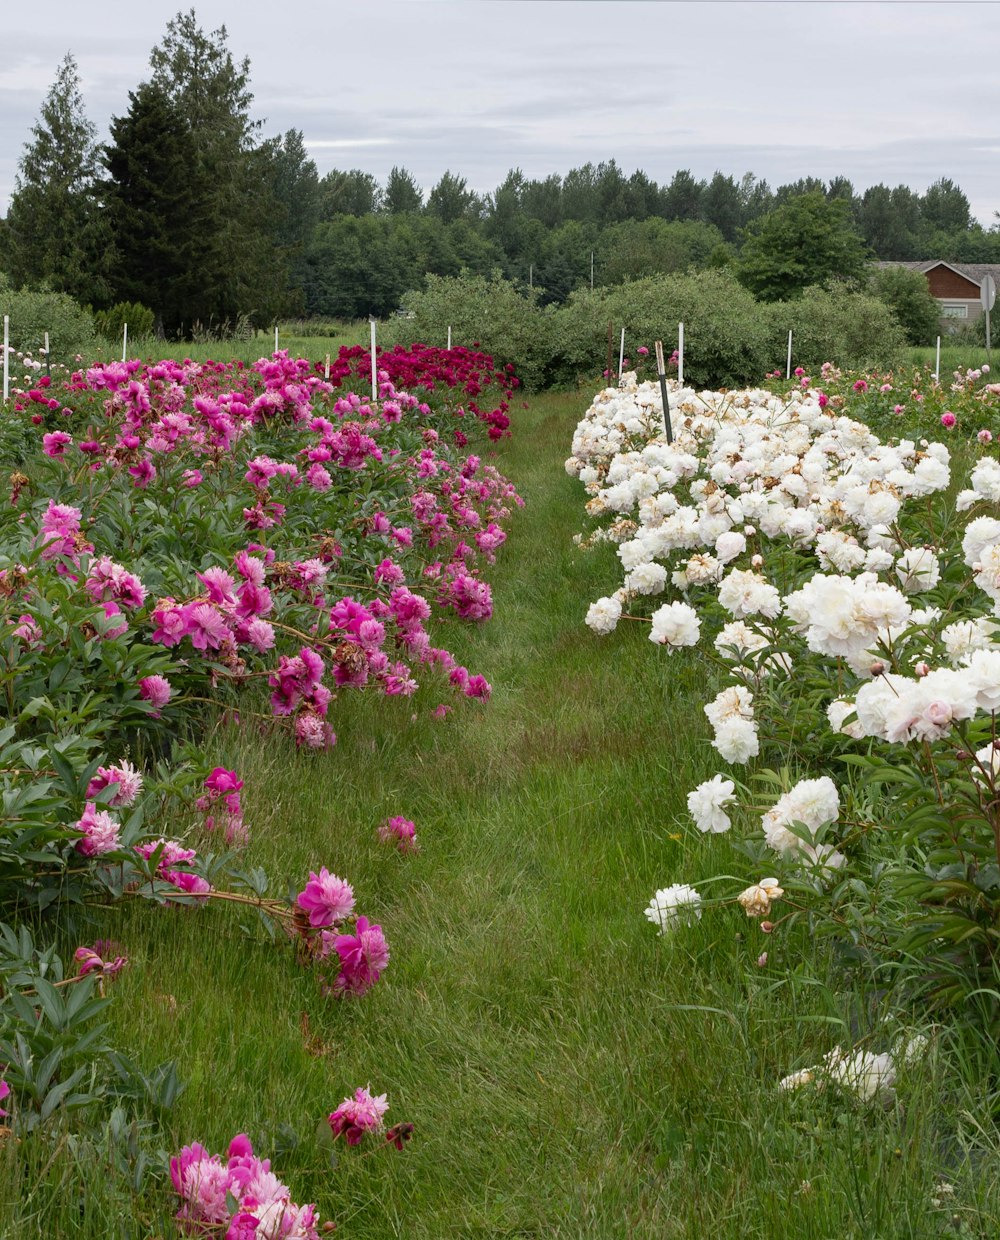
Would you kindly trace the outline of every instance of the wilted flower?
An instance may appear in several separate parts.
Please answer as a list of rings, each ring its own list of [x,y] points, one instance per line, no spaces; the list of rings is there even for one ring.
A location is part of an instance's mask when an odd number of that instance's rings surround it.
[[[738,895],[737,900],[744,909],[748,918],[765,917],[770,913],[772,902],[778,900],[784,895],[784,891],[776,878],[763,878],[756,884],[744,890]]]

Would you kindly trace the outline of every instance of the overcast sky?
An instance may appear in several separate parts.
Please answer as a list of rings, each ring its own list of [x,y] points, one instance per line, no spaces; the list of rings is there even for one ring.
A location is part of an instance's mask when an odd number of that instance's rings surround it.
[[[321,174],[333,168],[363,168],[383,182],[392,165],[406,166],[427,189],[449,168],[481,193],[497,187],[511,166],[534,178],[614,157],[627,174],[639,167],[661,184],[683,167],[702,177],[751,171],[774,186],[804,176],[848,175],[858,191],[874,183],[907,184],[919,192],[944,175],[961,185],[980,221],[991,226],[1000,203],[1000,3],[964,0],[824,2],[621,0],[202,0],[193,7],[204,30],[226,26],[233,56],[250,58],[256,112],[269,135],[300,128]],[[5,212],[23,146],[66,50],[78,61],[88,114],[105,139],[110,117],[128,111],[128,91],[149,76],[148,56],[181,4],[176,0],[45,0],[37,6],[5,4],[0,19],[0,212]]]

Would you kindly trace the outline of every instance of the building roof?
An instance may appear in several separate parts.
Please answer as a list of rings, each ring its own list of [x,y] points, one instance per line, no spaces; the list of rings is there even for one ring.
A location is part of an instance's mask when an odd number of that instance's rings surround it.
[[[881,261],[874,264],[880,268],[899,266],[926,273],[938,266],[945,266],[978,286],[987,275],[991,275],[1000,285],[1000,263],[955,263],[931,259],[915,261]]]

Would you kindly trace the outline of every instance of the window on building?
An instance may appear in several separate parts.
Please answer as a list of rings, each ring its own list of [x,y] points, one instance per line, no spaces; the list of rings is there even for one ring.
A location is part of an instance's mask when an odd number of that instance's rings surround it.
[[[961,304],[943,304],[941,312],[943,317],[948,318],[964,319],[968,317],[968,306]]]

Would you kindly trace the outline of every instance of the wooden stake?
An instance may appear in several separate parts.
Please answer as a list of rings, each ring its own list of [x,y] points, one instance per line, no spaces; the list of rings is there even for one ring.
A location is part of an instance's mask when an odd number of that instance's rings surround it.
[[[330,373],[330,355],[328,352],[325,356],[324,375],[326,381],[329,381]]]

